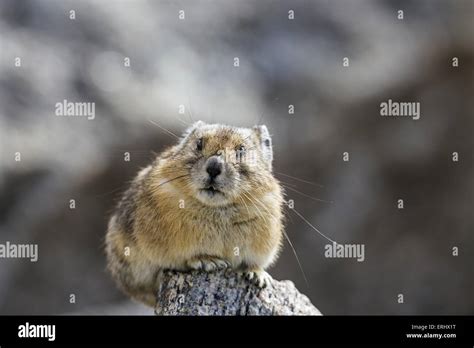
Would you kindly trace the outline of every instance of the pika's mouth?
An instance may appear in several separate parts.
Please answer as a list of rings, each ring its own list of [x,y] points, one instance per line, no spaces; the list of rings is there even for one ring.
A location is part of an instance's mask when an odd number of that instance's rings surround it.
[[[202,189],[201,188],[201,192],[203,192],[207,194],[212,197],[213,196],[219,194],[224,194],[219,190],[217,189],[213,186],[211,185],[209,186]]]

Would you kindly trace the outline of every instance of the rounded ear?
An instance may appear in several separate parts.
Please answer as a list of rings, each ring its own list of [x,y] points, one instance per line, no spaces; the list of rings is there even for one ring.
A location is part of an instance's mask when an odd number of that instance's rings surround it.
[[[273,169],[272,168],[273,153],[272,146],[272,142],[268,129],[265,125],[257,125],[253,127],[253,130],[257,136],[260,142],[260,144],[265,162],[268,164],[269,170]]]
[[[197,128],[205,125],[207,123],[203,122],[205,121],[199,120],[195,122],[192,127]]]
[[[205,124],[203,121],[199,120],[189,127],[183,132],[182,137],[185,138],[187,137],[197,129],[205,125]]]
[[[192,125],[185,130],[180,138],[179,142],[175,148],[177,152],[181,151],[188,141],[190,136],[191,135],[198,129],[206,124],[202,121],[197,121]]]
[[[259,137],[260,138],[270,138],[270,136],[267,128],[266,125],[255,125],[253,128],[253,129]]]

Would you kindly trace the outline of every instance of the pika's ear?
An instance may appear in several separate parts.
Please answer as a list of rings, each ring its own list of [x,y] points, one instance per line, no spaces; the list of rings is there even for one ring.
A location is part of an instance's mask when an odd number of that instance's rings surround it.
[[[186,138],[197,129],[205,125],[205,124],[203,121],[199,120],[185,130],[182,136],[182,138]]]
[[[272,169],[272,162],[273,158],[272,141],[269,132],[266,126],[264,125],[257,125],[253,127],[253,130],[257,136],[259,140],[262,151],[263,157],[266,163],[267,163],[270,170]]]
[[[192,125],[185,130],[180,138],[178,145],[175,147],[176,151],[177,152],[181,151],[186,145],[191,137],[190,137],[196,130],[205,125],[206,124],[202,121],[197,121]]]
[[[199,120],[195,122],[192,127],[195,128],[197,128],[205,125],[206,123],[203,121]]]

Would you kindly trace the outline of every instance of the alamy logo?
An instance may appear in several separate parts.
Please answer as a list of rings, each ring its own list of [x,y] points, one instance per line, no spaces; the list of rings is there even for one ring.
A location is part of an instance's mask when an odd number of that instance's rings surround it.
[[[390,99],[386,102],[382,102],[380,105],[380,116],[393,116],[410,117],[414,120],[419,120],[421,115],[420,112],[420,102],[395,102]]]
[[[91,120],[95,119],[95,102],[70,102],[65,99],[63,101],[55,104],[55,112],[56,116],[70,116],[87,117],[88,120]]]
[[[38,259],[38,244],[13,244],[8,241],[4,244],[0,244],[0,258],[29,258],[31,262],[36,262]]]
[[[334,243],[325,245],[325,258],[356,258],[358,262],[363,262],[365,259],[365,244],[345,244]]]
[[[18,330],[18,337],[23,338],[46,338],[50,341],[55,341],[55,325],[42,325],[30,324],[27,322],[23,325],[19,325]]]
[[[255,166],[257,163],[258,154],[256,150],[252,149],[247,151],[243,150],[235,150],[230,148],[226,148],[218,151],[217,154],[223,158],[224,162],[233,164],[238,163],[244,163],[250,166]]]

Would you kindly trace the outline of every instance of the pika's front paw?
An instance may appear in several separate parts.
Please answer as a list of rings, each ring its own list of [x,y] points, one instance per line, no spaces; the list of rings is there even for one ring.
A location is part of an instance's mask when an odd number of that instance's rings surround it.
[[[214,257],[202,257],[200,258],[196,258],[191,260],[187,262],[187,266],[191,269],[196,270],[204,270],[208,272],[214,271],[217,270],[224,269],[230,266],[230,263],[222,259],[221,259]]]
[[[242,275],[248,280],[255,285],[260,288],[264,288],[270,285],[272,280],[272,278],[266,271],[262,270],[251,270],[247,271],[244,271]]]

